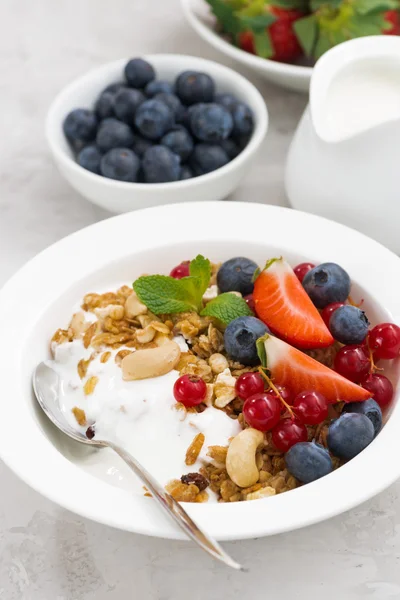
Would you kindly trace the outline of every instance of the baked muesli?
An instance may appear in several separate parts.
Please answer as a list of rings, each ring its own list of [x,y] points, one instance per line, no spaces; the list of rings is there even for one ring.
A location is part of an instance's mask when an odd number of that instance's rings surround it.
[[[69,420],[86,431],[88,436],[116,441],[141,459],[177,500],[192,502],[229,502],[260,499],[282,493],[326,475],[361,452],[380,431],[383,413],[393,398],[393,385],[382,372],[381,364],[398,357],[400,350],[400,327],[386,322],[371,328],[365,312],[353,302],[350,277],[339,265],[302,263],[293,270],[283,258],[270,259],[261,271],[251,259],[236,257],[217,265],[200,255],[175,267],[169,275],[146,275],[109,293],[87,293],[66,329],[58,329],[51,340],[52,360],[48,363],[60,374],[60,397]]]

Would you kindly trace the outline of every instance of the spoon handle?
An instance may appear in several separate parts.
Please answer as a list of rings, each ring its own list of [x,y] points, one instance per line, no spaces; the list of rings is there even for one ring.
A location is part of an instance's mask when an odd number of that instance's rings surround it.
[[[151,493],[153,497],[163,509],[179,526],[186,534],[204,550],[213,557],[227,565],[237,570],[243,570],[243,568],[228,555],[224,551],[216,541],[199,528],[178,502],[159,485],[159,484],[136,459],[122,448],[108,440],[105,444],[116,452],[143,482]]]

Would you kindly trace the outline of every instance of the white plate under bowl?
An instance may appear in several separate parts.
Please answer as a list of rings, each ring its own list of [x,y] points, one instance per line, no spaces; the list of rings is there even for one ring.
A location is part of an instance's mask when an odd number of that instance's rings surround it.
[[[285,88],[296,91],[304,92],[308,92],[312,71],[312,67],[278,62],[266,59],[252,54],[238,48],[223,38],[215,29],[216,20],[212,14],[209,6],[205,0],[181,0],[181,4],[185,17],[190,25],[202,39],[219,51],[256,72],[265,79]]]
[[[68,323],[73,305],[87,292],[114,286],[123,281],[128,283],[144,272],[167,272],[183,259],[202,253],[217,262],[237,255],[249,256],[262,265],[268,257],[283,255],[293,264],[306,260],[314,262],[335,261],[347,269],[353,279],[352,293],[355,299],[365,298],[364,305],[372,322],[384,320],[400,323],[400,259],[382,246],[357,232],[322,218],[288,209],[258,204],[203,202],[154,208],[112,218],[75,233],[47,249],[22,268],[0,291],[0,313],[2,317],[2,343],[0,347],[0,374],[2,383],[0,433],[0,456],[17,475],[36,490],[60,505],[90,519],[129,531],[169,538],[181,538],[181,534],[157,508],[151,499],[129,488],[129,480],[124,480],[122,489],[105,467],[106,457],[99,450],[88,461],[82,453],[86,450],[63,438],[47,421],[36,407],[31,388],[31,377],[35,365],[48,356],[49,340],[56,329]],[[188,513],[219,540],[260,537],[294,529],[329,518],[366,500],[390,485],[400,475],[400,466],[394,458],[400,453],[400,404],[396,402],[388,421],[373,443],[352,461],[331,474],[313,483],[275,497],[249,502],[225,504],[187,504]],[[399,364],[394,364],[390,374],[398,396]]]

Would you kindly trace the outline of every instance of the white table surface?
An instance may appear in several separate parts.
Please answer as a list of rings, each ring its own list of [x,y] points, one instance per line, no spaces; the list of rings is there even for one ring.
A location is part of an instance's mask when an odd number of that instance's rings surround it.
[[[0,464],[0,600],[204,600],[268,599],[381,600],[400,598],[400,534],[399,483],[357,509],[322,524],[278,537],[225,544],[237,559],[252,569],[248,574],[229,572],[186,543],[149,539],[111,529],[79,518],[44,499],[16,478],[4,465]],[[174,52],[189,53],[225,61],[188,29],[181,15],[178,0],[34,0],[2,0],[0,12],[0,187],[0,284],[36,253],[65,235],[108,216],[79,197],[59,176],[49,156],[43,133],[43,125],[47,107],[58,90],[75,77],[106,61],[147,52]],[[269,106],[271,123],[268,137],[255,168],[233,198],[285,205],[282,181],[285,156],[295,125],[305,104],[305,98],[268,86],[243,70],[259,87]]]

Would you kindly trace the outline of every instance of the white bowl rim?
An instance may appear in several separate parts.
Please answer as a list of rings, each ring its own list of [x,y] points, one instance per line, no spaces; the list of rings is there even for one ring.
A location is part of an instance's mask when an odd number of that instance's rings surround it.
[[[186,180],[165,183],[149,184],[133,182],[123,182],[107,178],[89,171],[82,167],[59,146],[53,132],[63,125],[57,116],[59,105],[63,103],[64,97],[79,89],[102,72],[112,71],[118,68],[122,70],[129,58],[124,58],[106,63],[87,72],[70,83],[61,90],[50,105],[47,116],[45,129],[47,141],[57,160],[66,165],[79,176],[93,182],[98,183],[110,188],[110,192],[116,189],[147,191],[150,185],[152,190],[162,190],[167,186],[169,190],[190,188],[199,181],[211,183],[221,176],[228,175],[243,163],[258,149],[266,134],[268,127],[268,111],[265,101],[256,87],[246,78],[232,69],[214,61],[190,55],[158,53],[160,54],[145,54],[140,56],[156,66],[162,61],[172,63],[176,60],[184,60],[193,66],[194,62],[197,69],[202,69],[206,72],[208,68],[216,69],[239,82],[257,108],[255,112],[256,121],[253,133],[246,147],[240,152],[238,156],[222,167],[210,173]]]
[[[320,217],[284,208],[260,204],[225,202],[202,202],[163,206],[125,214],[103,221],[70,235],[42,252],[16,273],[0,292],[0,314],[24,314],[24,319],[3,319],[2,335],[4,341],[0,348],[0,373],[2,377],[4,406],[0,423],[0,456],[17,475],[37,491],[62,506],[84,517],[115,527],[148,535],[182,539],[182,535],[160,514],[151,499],[131,494],[90,476],[60,453],[33,419],[31,407],[19,412],[13,399],[18,398],[24,404],[26,395],[21,381],[28,376],[22,372],[21,361],[24,347],[34,324],[50,304],[76,282],[107,264],[132,254],[166,247],[170,244],[195,241],[206,252],[207,242],[229,243],[240,242],[265,245],[266,235],[271,246],[302,254],[315,261],[335,260],[343,265],[378,304],[384,306],[393,322],[400,322],[400,281],[392,275],[399,271],[400,259],[381,245],[356,231]],[[189,514],[219,540],[253,538],[294,529],[326,519],[360,504],[393,483],[400,474],[400,468],[392,458],[399,450],[400,405],[398,401],[385,428],[369,447],[353,460],[325,478],[278,496],[249,503],[186,505]],[[196,229],[165,227],[165,223],[191,221],[196,215]],[[27,282],[35,282],[35,293],[26,302]],[[107,240],[107,244],[100,244],[98,240]],[[154,232],[150,240],[147,231]],[[249,225],[243,226],[244,217]]]
[[[257,56],[240,49],[231,44],[205,25],[193,9],[193,0],[181,0],[181,5],[186,18],[193,28],[203,39],[205,39],[218,50],[251,67],[268,72],[282,74],[289,76],[303,76],[304,80],[310,79],[314,67],[309,66],[297,65],[275,61]]]

